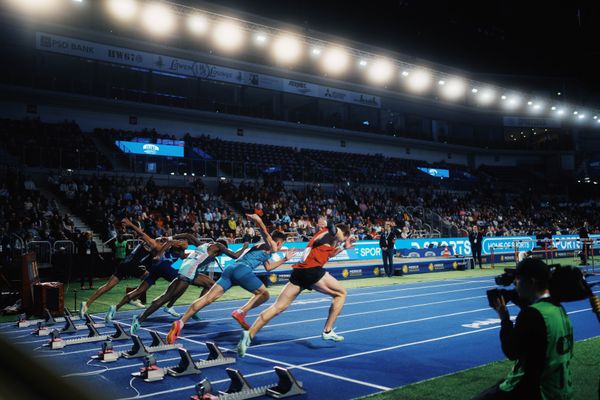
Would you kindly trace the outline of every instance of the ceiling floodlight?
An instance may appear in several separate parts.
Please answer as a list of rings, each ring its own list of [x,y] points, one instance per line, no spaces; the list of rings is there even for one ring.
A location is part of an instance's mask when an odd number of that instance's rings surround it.
[[[389,61],[384,59],[380,59],[375,61],[369,69],[368,74],[369,80],[376,84],[384,84],[388,82],[392,77],[394,68],[393,64]]]
[[[418,69],[411,72],[410,76],[407,81],[407,85],[410,90],[417,93],[424,92],[431,86],[432,81],[432,77],[429,71],[422,69]]]
[[[168,7],[162,4],[157,3],[148,5],[144,10],[142,16],[142,25],[152,34],[164,36],[172,32],[175,26],[175,16]]]
[[[187,23],[188,28],[191,33],[198,35],[202,35],[206,33],[208,29],[209,25],[208,19],[205,15],[195,14],[197,15],[192,15],[188,18]]]
[[[477,96],[477,102],[482,105],[488,105],[492,104],[495,100],[496,93],[494,89],[489,87],[488,88],[484,88],[478,91]]]
[[[123,22],[127,22],[131,21],[136,17],[138,9],[138,3],[134,0],[109,0],[107,4],[108,10],[112,16],[119,20]]]
[[[452,100],[456,100],[460,98],[465,95],[466,89],[466,85],[463,79],[457,78],[451,78],[440,90],[442,96],[447,99]]]
[[[276,60],[281,63],[288,64],[294,63],[300,58],[302,51],[302,45],[300,41],[295,37],[290,35],[285,35],[277,38],[273,45],[273,55]]]
[[[241,47],[244,41],[244,32],[238,24],[232,21],[221,21],[215,28],[212,35],[216,45],[223,51],[230,52],[237,50]]]
[[[323,67],[327,73],[335,75],[340,74],[346,70],[348,66],[349,62],[349,55],[344,49],[337,47],[328,50],[325,54],[323,60]]]

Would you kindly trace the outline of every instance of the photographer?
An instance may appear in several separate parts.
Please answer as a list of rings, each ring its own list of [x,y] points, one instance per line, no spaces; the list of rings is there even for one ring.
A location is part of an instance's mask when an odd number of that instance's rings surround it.
[[[500,338],[503,352],[511,360],[515,360],[515,364],[505,379],[476,396],[475,400],[506,399],[571,399],[573,395],[572,379],[570,365],[573,349],[573,332],[571,323],[563,307],[551,297],[549,289],[550,271],[548,266],[540,259],[528,258],[518,264],[515,273],[515,285],[520,300],[529,306],[523,306],[513,326],[506,304],[505,299],[501,296],[496,299],[495,308],[501,320]]]

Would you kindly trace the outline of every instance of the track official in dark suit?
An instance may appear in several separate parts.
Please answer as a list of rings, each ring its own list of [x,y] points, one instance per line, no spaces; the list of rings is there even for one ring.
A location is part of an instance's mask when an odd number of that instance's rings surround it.
[[[482,254],[481,256],[482,248],[483,234],[479,230],[478,226],[476,224],[469,233],[469,240],[474,260],[472,269],[474,267],[476,259],[479,264],[479,268],[482,269]]]
[[[380,235],[380,244],[383,262],[384,271],[386,276],[391,277],[394,273],[393,261],[394,251],[394,246],[396,238],[399,233],[396,228],[391,226],[392,223],[386,222],[384,227],[384,231]]]

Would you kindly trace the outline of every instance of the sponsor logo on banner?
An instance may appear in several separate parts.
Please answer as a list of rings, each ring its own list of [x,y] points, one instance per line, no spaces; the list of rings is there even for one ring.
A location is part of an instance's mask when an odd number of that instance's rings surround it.
[[[309,87],[309,84],[305,82],[298,81],[288,80],[287,87],[292,90],[290,91],[296,92],[301,94],[305,94],[312,93],[313,89]]]
[[[159,146],[158,146],[154,144],[145,144],[143,147],[143,151],[144,153],[153,155],[158,153],[160,149]]]
[[[420,258],[420,253],[416,252],[410,252],[408,255],[409,258]]]
[[[109,49],[107,53],[108,58],[115,60],[121,61],[132,62],[139,64],[143,63],[143,55],[134,52],[124,51],[117,49]]]
[[[363,269],[352,269],[348,271],[350,277],[354,277],[361,276],[363,275],[362,270]]]
[[[379,276],[380,274],[380,269],[377,267],[375,267],[373,271],[373,273],[375,276]]]
[[[342,277],[344,278],[348,278],[349,274],[349,273],[348,269],[343,269],[342,272]]]
[[[436,253],[432,251],[428,251],[426,252],[425,253],[425,257],[435,257],[436,255]]]
[[[344,101],[347,96],[347,94],[343,92],[330,88],[325,88],[325,92],[323,93],[323,97],[328,98],[330,98],[336,100]]]
[[[278,275],[273,273],[269,275],[269,281],[274,284],[277,283],[278,279]]]
[[[245,85],[321,98],[325,98],[341,102],[357,104],[370,107],[380,108],[381,99],[376,96],[323,86],[316,84],[245,71],[152,53],[81,40],[47,33],[36,32],[36,48],[42,50],[90,59],[168,72],[181,75]]]
[[[515,245],[518,251],[524,251],[533,250],[535,244],[531,240],[536,239],[531,236],[519,236],[517,237],[484,237],[482,244],[482,252],[486,254],[491,254],[492,247],[494,247],[494,253],[506,253],[515,252]]]
[[[403,269],[403,273],[404,272],[410,273],[408,272],[419,272],[420,270],[420,269],[419,265],[408,265],[406,269],[406,271]]]

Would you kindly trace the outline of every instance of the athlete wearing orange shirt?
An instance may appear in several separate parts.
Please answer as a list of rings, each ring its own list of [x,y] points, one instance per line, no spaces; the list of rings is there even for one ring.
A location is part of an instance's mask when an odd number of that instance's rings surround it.
[[[263,311],[258,317],[248,331],[244,331],[237,348],[239,356],[243,357],[256,334],[272,319],[286,309],[304,289],[315,290],[328,295],[332,297],[332,302],[322,335],[323,340],[341,341],[345,339],[334,332],[333,326],[344,305],[346,297],[346,290],[337,280],[326,271],[323,267],[328,260],[344,250],[338,244],[343,243],[346,249],[351,247],[354,240],[350,235],[350,231],[348,225],[340,224],[336,226],[329,222],[326,228],[318,231],[308,244],[302,261],[292,266],[293,270],[288,283],[283,288],[275,303]]]

